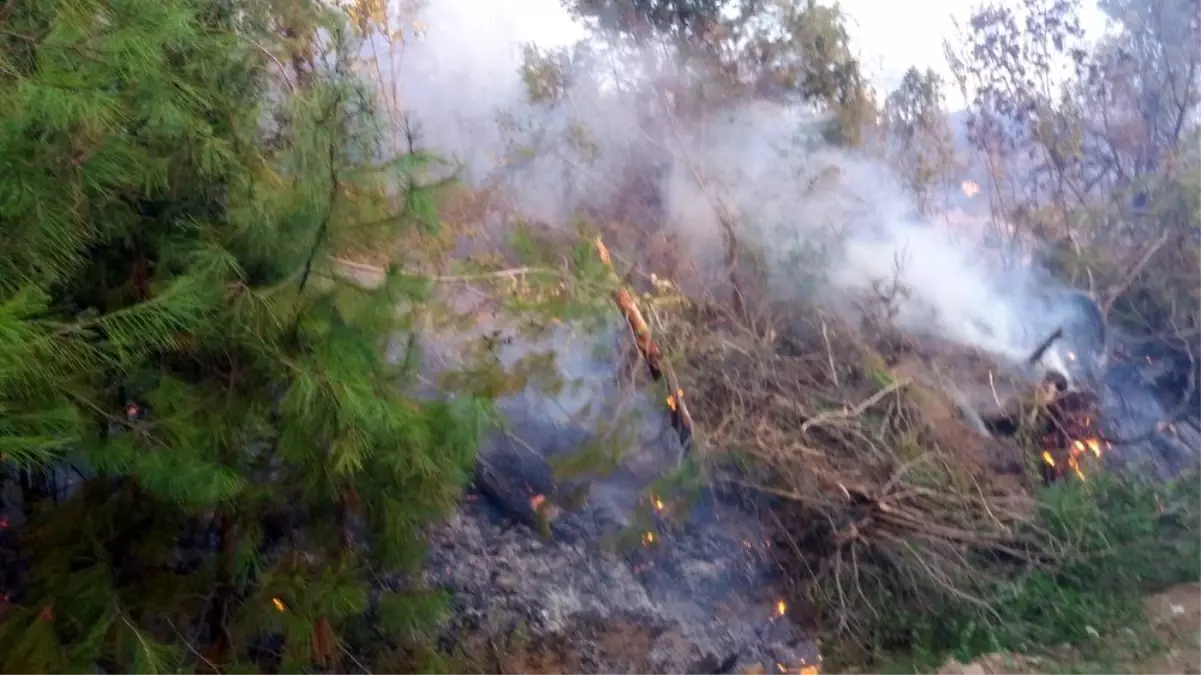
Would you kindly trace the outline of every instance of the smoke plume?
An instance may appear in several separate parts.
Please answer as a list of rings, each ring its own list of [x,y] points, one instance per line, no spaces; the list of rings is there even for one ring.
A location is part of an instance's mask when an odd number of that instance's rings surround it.
[[[1026,267],[1001,264],[1014,257],[984,246],[980,230],[965,222],[956,230],[921,220],[897,177],[871,154],[840,151],[821,142],[822,117],[801,101],[716,103],[711,111],[689,114],[686,123],[673,112],[673,93],[696,87],[704,77],[665,58],[663,50],[635,49],[611,42],[580,45],[587,32],[553,0],[504,3],[473,0],[429,0],[418,16],[425,35],[409,43],[383,76],[399,87],[403,104],[429,148],[463,161],[468,180],[500,189],[518,216],[554,225],[567,223],[573,216],[632,202],[631,179],[645,194],[649,218],[680,233],[694,258],[715,274],[721,257],[722,222],[736,222],[740,235],[766,258],[773,293],[821,299],[831,307],[849,309],[867,295],[892,295],[897,327],[977,348],[1016,364],[1050,331],[1057,318],[1045,300],[1047,284]],[[549,50],[559,75],[550,99],[534,104],[520,67],[529,41]]]

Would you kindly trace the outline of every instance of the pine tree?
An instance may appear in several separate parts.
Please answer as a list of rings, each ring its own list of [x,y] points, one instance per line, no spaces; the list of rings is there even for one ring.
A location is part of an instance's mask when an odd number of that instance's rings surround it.
[[[380,158],[381,132],[369,94],[348,64],[355,47],[344,17],[320,4],[206,0],[37,0],[0,8],[0,445],[6,483],[18,486],[24,523],[10,523],[28,570],[0,604],[0,668],[8,672],[326,669],[402,668],[413,633],[437,606],[420,591],[374,590],[385,573],[420,561],[419,527],[449,506],[469,474],[484,405],[477,400],[424,401],[410,394],[412,357],[395,366],[382,356],[395,336],[410,333],[428,298],[428,284],[396,263],[381,287],[365,289],[338,275],[330,253],[355,242],[388,240],[405,228],[433,226],[431,195],[415,183],[431,159],[418,153]]]

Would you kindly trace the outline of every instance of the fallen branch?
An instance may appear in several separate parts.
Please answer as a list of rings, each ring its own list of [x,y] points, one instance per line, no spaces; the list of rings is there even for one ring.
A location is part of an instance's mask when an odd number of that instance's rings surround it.
[[[1130,267],[1128,271],[1120,281],[1110,286],[1106,293],[1105,299],[1098,304],[1104,316],[1108,316],[1116,301],[1130,286],[1155,255],[1167,242],[1171,233],[1166,231],[1152,243],[1151,243],[1140,258]]]
[[[670,415],[672,427],[677,433],[685,454],[690,451],[693,434],[693,420],[686,404],[683,399],[683,391],[674,372],[665,360],[631,294],[623,287],[619,287],[612,296],[634,337],[635,343],[654,381],[666,380],[669,390],[666,402]],[[596,236],[595,244],[599,258],[610,270],[614,280],[618,279],[608,250],[600,236]]]
[[[1027,359],[1027,363],[1032,366],[1036,365],[1055,342],[1063,337],[1063,327],[1058,328],[1035,349]],[[990,371],[990,384],[992,380],[992,375]]]
[[[821,413],[803,423],[799,431],[803,435],[812,427],[840,419],[855,418],[877,403],[889,394],[909,384],[909,380],[894,380],[890,384],[852,408],[839,411]]]

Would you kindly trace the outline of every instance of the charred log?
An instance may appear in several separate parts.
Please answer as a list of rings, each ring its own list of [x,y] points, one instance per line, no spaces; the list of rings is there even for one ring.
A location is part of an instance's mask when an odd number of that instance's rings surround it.
[[[549,466],[529,466],[535,461],[497,461],[482,457],[476,464],[474,485],[477,491],[505,515],[525,524],[546,536],[551,536],[550,524],[559,513],[559,509],[548,495],[552,492],[552,483]]]
[[[1033,365],[1037,364],[1054,344],[1058,340],[1063,337],[1063,328],[1058,328],[1034,350],[1028,359],[1028,364]]]

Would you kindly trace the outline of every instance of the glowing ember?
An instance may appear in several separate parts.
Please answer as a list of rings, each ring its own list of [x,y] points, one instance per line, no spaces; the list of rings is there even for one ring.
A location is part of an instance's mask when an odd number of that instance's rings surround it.
[[[665,504],[657,497],[653,497],[653,504],[656,510],[661,511],[665,508]]]
[[[820,673],[820,669],[817,665],[804,664],[797,668],[791,669],[781,663],[776,662],[776,668],[779,673],[794,673],[797,675],[817,675]]]
[[[787,605],[784,600],[778,600],[775,606],[775,613],[778,618],[784,616],[787,610]]]
[[[677,389],[673,395],[668,395],[666,399],[666,404],[671,411],[676,411],[677,407],[677,401],[683,398],[684,394],[683,389]]]
[[[532,510],[538,511],[545,502],[546,498],[545,495],[534,495],[530,500],[530,505]]]
[[[1081,459],[1091,454],[1094,458],[1100,458],[1106,446],[1105,442],[1097,438],[1085,438],[1073,440],[1068,450],[1067,456],[1063,458],[1064,466],[1083,480],[1085,476],[1081,466]],[[1048,466],[1059,469],[1060,476],[1063,473],[1062,468],[1050,451],[1043,451],[1042,457],[1043,462]]]
[[[1074,444],[1073,449],[1082,452],[1086,449],[1092,452],[1096,457],[1100,457],[1102,451],[1101,442],[1099,439],[1092,438],[1082,441],[1075,441]]]
[[[651,545],[656,541],[656,537],[654,533],[649,531],[642,534],[642,539],[643,543],[647,545]]]
[[[272,599],[272,603],[278,612],[283,612],[286,610],[286,606],[280,598],[276,597]]]

